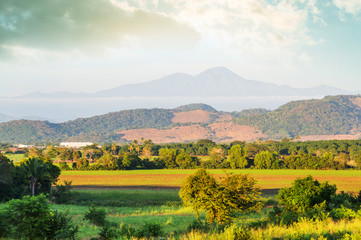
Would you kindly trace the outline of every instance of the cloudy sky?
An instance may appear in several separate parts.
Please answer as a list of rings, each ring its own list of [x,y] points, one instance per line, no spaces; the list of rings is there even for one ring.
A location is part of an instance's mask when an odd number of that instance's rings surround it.
[[[51,92],[56,91],[91,92],[114,87],[122,84],[148,81],[176,72],[196,74],[208,68],[223,65],[246,79],[286,84],[296,87],[307,87],[325,84],[349,90],[361,90],[361,0],[171,0],[0,0],[0,96],[12,96],[35,91]]]

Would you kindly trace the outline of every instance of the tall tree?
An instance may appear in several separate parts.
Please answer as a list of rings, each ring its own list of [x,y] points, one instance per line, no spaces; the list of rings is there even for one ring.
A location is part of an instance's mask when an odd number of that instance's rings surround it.
[[[235,169],[238,168],[244,168],[247,166],[248,162],[246,158],[247,153],[245,149],[245,148],[240,145],[234,145],[229,151],[228,156],[228,160],[230,163],[231,168]]]
[[[35,193],[35,188],[38,181],[38,180],[50,177],[49,170],[47,166],[41,159],[35,158],[29,158],[28,160],[24,162],[21,166],[23,171],[29,179],[31,193],[34,197]]]

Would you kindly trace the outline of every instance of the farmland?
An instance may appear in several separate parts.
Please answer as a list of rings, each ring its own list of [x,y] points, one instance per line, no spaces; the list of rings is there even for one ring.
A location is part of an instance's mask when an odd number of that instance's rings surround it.
[[[119,171],[62,171],[60,180],[72,181],[73,185],[78,188],[82,188],[94,186],[113,187],[170,187],[179,188],[187,176],[194,173],[195,170],[163,170],[141,170]],[[293,180],[310,175],[322,182],[327,181],[332,184],[336,184],[339,191],[354,192],[358,192],[361,188],[361,171],[357,170],[270,170],[264,170],[247,169],[243,170],[227,170],[226,173],[237,173],[248,174],[258,182],[258,186],[262,189],[277,189],[290,186]],[[217,177],[221,177],[225,174],[225,170],[218,169],[208,171]]]

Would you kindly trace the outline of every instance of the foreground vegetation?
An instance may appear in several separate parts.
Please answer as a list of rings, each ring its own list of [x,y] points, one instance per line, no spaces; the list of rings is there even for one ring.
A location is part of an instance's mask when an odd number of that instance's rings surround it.
[[[198,221],[192,208],[183,206],[177,190],[148,189],[86,190],[74,190],[65,204],[56,204],[53,199],[49,209],[49,214],[66,213],[66,218],[71,224],[60,224],[67,227],[62,232],[62,236],[55,239],[71,239],[74,231],[74,239],[153,239],[187,239],[191,240],[198,239],[231,239],[360,239],[361,235],[361,214],[359,210],[361,201],[360,196],[333,192],[335,186],[319,183],[308,177],[293,183],[293,187],[301,190],[294,194],[289,190],[278,196],[263,195],[258,201],[264,206],[259,211],[247,213],[242,211],[240,215],[234,215],[230,224],[222,225],[215,222],[210,224],[206,219],[206,214],[202,210]],[[303,196],[304,201],[297,202],[303,209],[290,209],[290,205],[285,203],[284,199]],[[4,211],[10,206],[14,207],[13,203],[2,203],[0,207],[0,213],[3,217]],[[3,227],[10,228],[3,222],[8,218],[0,218],[0,232],[4,234]],[[313,189],[313,193],[309,195],[296,195],[304,193],[308,189]],[[38,239],[40,235],[36,235],[33,239]],[[47,204],[43,202],[43,206]]]

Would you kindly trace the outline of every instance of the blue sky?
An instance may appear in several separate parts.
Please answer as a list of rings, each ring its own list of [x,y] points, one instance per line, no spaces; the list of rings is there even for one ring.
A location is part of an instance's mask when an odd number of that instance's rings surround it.
[[[148,81],[176,72],[195,74],[215,66],[225,66],[246,79],[272,82],[280,85],[287,84],[296,87],[307,87],[325,84],[349,90],[361,90],[361,0],[226,0],[222,1],[212,0],[76,0],[47,0],[6,0],[0,2],[0,96],[13,96],[35,91],[51,92],[56,91],[93,92],[124,84]]]

